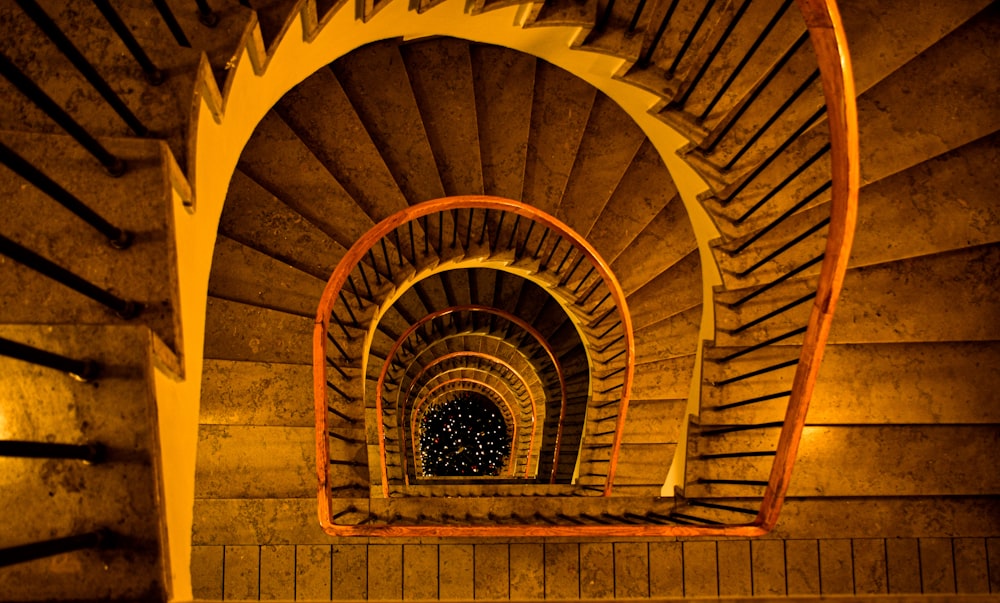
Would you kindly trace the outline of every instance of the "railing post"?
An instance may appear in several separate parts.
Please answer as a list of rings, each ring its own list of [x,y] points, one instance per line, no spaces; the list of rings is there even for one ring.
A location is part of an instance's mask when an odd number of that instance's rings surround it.
[[[169,6],[165,0],[153,0],[153,4],[160,15],[171,34],[179,45],[183,47],[190,48],[191,44],[177,20]],[[201,20],[201,14],[198,19]]]
[[[88,360],[79,360],[73,359],[0,337],[0,355],[9,357],[68,373],[72,377],[80,381],[86,382],[96,377],[99,371],[99,365],[95,362]]]
[[[133,239],[133,234],[123,229],[114,226],[90,208],[82,201],[35,167],[29,162],[4,144],[0,142],[0,162],[5,165],[34,186],[65,207],[109,239],[111,245],[117,249],[125,249],[129,247]]]
[[[94,464],[99,463],[104,460],[106,451],[104,446],[98,443],[82,444],[66,444],[12,440],[0,440],[0,456],[7,457],[60,459],[73,459],[85,461]]]
[[[5,255],[18,262],[114,310],[118,316],[124,319],[130,319],[135,317],[142,311],[143,307],[141,303],[125,300],[116,296],[11,240],[0,235],[0,254]]]
[[[121,176],[125,170],[125,163],[119,158],[113,155],[81,126],[25,74],[19,69],[0,51],[0,74],[9,81],[23,94],[51,118],[103,165],[109,174],[113,176]]]
[[[142,70],[148,82],[155,86],[161,84],[165,79],[163,72],[154,65],[132,34],[130,30],[107,0],[93,0],[95,5],[115,32],[125,45]]]
[[[82,534],[0,549],[0,567],[2,567],[79,550],[95,548],[107,548],[113,545],[114,535],[111,531],[104,529]]]

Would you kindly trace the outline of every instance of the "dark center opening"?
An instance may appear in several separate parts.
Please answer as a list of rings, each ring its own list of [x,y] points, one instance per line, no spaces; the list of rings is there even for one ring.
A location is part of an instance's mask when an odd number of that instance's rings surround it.
[[[428,410],[422,418],[420,437],[423,471],[424,476],[497,476],[502,469],[510,450],[507,425],[502,413],[495,403],[483,395],[472,392],[460,392],[451,399]]]

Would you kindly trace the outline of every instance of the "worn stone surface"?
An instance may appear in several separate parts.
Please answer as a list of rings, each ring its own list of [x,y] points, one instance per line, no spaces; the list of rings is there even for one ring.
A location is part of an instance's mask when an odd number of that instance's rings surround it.
[[[992,394],[1000,378],[996,367],[1000,366],[1000,348],[991,342],[924,342],[827,346],[807,416],[807,422],[815,424],[984,424],[1000,422],[1000,406],[993,401]],[[714,407],[790,389],[795,370],[792,366],[705,391],[702,404],[704,423],[758,423],[782,419],[788,397],[713,412]],[[795,357],[797,349],[784,346],[775,347],[725,363],[706,362],[703,369],[707,379],[717,381],[745,374]]]
[[[606,95],[598,94],[595,99],[566,188],[555,215],[582,236],[586,237],[603,215],[602,211],[612,199],[624,176],[631,170],[637,154],[643,144],[648,144],[643,133],[636,125],[633,119]],[[652,164],[648,172],[637,167],[637,172],[649,175],[653,179],[670,182],[670,177],[662,163],[658,166]],[[607,261],[611,260],[599,246],[598,250]]]
[[[408,78],[405,65],[395,43],[377,43],[366,47],[364,52],[351,54],[333,63],[331,67],[376,146],[400,188],[411,204],[444,196],[444,189]]]
[[[177,315],[178,296],[173,258],[171,190],[163,175],[166,158],[162,142],[111,138],[103,141],[111,152],[120,156],[131,168],[118,179],[105,175],[100,165],[68,136],[4,132],[1,140],[114,226],[134,233],[134,241],[127,250],[115,250],[105,237],[36,188],[4,169],[0,192],[7,201],[1,234],[61,267],[124,300],[141,303],[144,309],[134,321],[148,326],[173,350],[181,339]],[[0,320],[7,323],[62,324],[126,324],[115,311],[5,256],[0,258]]]
[[[580,141],[585,131],[587,119],[594,101],[596,91],[581,80],[547,63],[541,62],[536,66],[535,76],[534,99],[522,196],[523,201],[553,214],[559,205],[571,173]]]
[[[269,113],[258,125],[241,155],[238,168],[273,195],[328,233],[337,243],[346,248],[374,225],[371,219],[359,210],[354,200],[301,140],[277,114]],[[273,163],[280,158],[284,165],[280,167]]]
[[[159,554],[159,513],[156,456],[155,402],[148,391],[150,335],[145,327],[2,325],[0,337],[76,358],[93,360],[102,366],[102,374],[90,383],[80,383],[54,370],[0,356],[0,435],[1,439],[70,444],[100,443],[107,450],[104,462],[93,465],[76,460],[0,457],[0,502],[9,519],[0,526],[0,547],[11,547],[108,528],[119,537],[121,545],[105,550],[85,550],[11,566],[0,573],[0,591],[9,599],[58,599],[70,591],[86,597],[156,597],[163,587]]]
[[[213,260],[213,275],[209,283],[209,294],[215,297],[304,316],[314,316],[325,286],[325,282],[271,257],[224,236],[217,238]]]
[[[462,40],[441,39],[426,43],[403,44],[399,48],[427,136],[446,195],[483,194],[483,182],[471,61],[468,43]]]
[[[289,91],[275,106],[275,110],[338,182],[352,197],[374,223],[406,207],[408,202],[397,185],[341,85],[331,69],[321,69]]]
[[[473,45],[470,49],[473,82],[475,89],[476,111],[484,193],[514,199],[520,198],[527,151],[536,64],[536,58],[493,46]]]

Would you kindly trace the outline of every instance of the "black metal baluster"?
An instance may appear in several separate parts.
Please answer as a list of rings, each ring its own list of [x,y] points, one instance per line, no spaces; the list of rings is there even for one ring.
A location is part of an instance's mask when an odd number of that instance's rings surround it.
[[[704,5],[702,11],[683,42],[681,47],[674,57],[670,65],[665,72],[668,79],[673,77],[680,62],[691,46],[695,37],[699,33],[701,28],[709,13],[715,4],[715,0],[707,0]]]
[[[754,133],[743,145],[738,152],[733,155],[721,169],[728,172],[760,139],[766,131],[780,119],[781,115],[809,89],[819,78],[819,70],[815,69],[805,80]],[[818,120],[825,113],[826,109],[825,105],[804,121],[789,138],[795,140]]]
[[[384,259],[388,275],[388,280],[392,282],[394,278],[390,260],[385,239],[385,237],[382,237],[379,242],[381,247],[382,254]]]
[[[411,250],[412,262],[415,268],[417,264],[417,257],[415,249],[415,240],[414,235],[413,220],[409,220],[407,224],[409,235],[409,239]]]
[[[404,257],[402,251],[402,247],[400,244],[400,239],[397,226],[392,232],[393,236],[393,240],[398,261],[398,267],[401,268],[404,266]]]
[[[26,160],[4,144],[0,142],[0,163],[2,163],[91,226],[107,238],[112,246],[118,249],[125,249],[129,247],[133,239],[133,234],[123,229],[114,226],[90,208],[86,204],[32,165]]]
[[[715,146],[728,132],[756,100],[762,92],[778,74],[781,70],[810,38],[809,32],[805,31],[768,71],[762,79],[752,90],[732,115],[727,120],[721,131],[711,134],[699,147],[706,153],[711,153]]]
[[[64,56],[66,56],[109,105],[122,119],[137,136],[144,136],[148,135],[148,130],[112,89],[108,83],[101,77],[93,66],[34,0],[15,0],[22,10],[27,14],[54,44]]]
[[[90,360],[80,360],[74,359],[0,337],[0,355],[13,358],[67,373],[73,378],[85,382],[95,378],[98,374],[100,369],[98,363]]]
[[[685,90],[681,96],[670,103],[673,107],[683,107],[686,103],[717,56],[725,43],[730,40],[730,36],[735,28],[740,22],[752,0],[744,0],[728,24],[723,33],[717,40],[706,59],[702,63],[695,76],[684,84]]]
[[[31,251],[10,239],[0,236],[0,253],[60,283],[113,310],[120,317],[127,320],[138,316],[143,308],[142,304],[132,301],[128,301],[116,296],[41,256]]]
[[[82,444],[67,444],[13,440],[0,440],[0,457],[40,458],[51,459],[57,459],[80,460],[95,464],[99,463],[104,460],[106,451],[104,446],[98,443]]]
[[[783,4],[767,24],[751,46],[747,51],[705,108],[698,117],[699,120],[704,120],[714,108],[728,90],[737,77],[742,73],[745,67],[775,27],[779,19],[783,16],[794,0],[785,0]]]
[[[479,238],[478,245],[483,245],[487,232],[488,222],[490,214],[491,209],[486,209],[485,212],[482,225],[481,233]]]
[[[370,247],[367,254],[376,278],[376,286],[381,285],[381,276],[379,272],[373,251]],[[367,278],[366,281],[367,284]]]
[[[653,56],[677,7],[679,0],[671,0],[671,3],[666,13],[661,21],[647,50],[640,58],[638,63],[641,68],[647,68],[650,64]]]
[[[119,176],[125,172],[125,163],[111,153],[92,136],[18,68],[0,51],[0,74],[10,82],[72,137],[103,165],[108,173],[113,176]]]
[[[80,550],[96,548],[108,548],[114,545],[114,536],[112,532],[103,529],[97,531],[0,549],[0,568],[20,563]]]
[[[148,82],[154,86],[162,83],[165,79],[163,72],[156,67],[136,40],[127,26],[121,19],[108,0],[93,0],[95,5],[124,44],[139,65],[145,75]]]
[[[153,4],[173,37],[178,44],[183,47],[190,48],[191,44],[176,19],[173,13],[167,4],[165,0],[153,0]],[[199,13],[199,20],[201,20],[201,16]]]
[[[734,274],[739,278],[744,278],[765,264],[793,247],[819,230],[828,225],[831,217],[827,217],[797,236],[741,272]]]
[[[733,302],[720,302],[725,306],[731,308],[739,307],[741,305],[798,274],[822,260],[826,254],[820,254],[782,276],[768,283],[737,300]]]
[[[634,34],[637,28],[641,15],[645,8],[647,1],[645,0],[639,0],[627,27],[627,34],[630,35]]]
[[[214,28],[218,22],[218,16],[211,8],[206,0],[196,0],[200,22],[207,27]]]

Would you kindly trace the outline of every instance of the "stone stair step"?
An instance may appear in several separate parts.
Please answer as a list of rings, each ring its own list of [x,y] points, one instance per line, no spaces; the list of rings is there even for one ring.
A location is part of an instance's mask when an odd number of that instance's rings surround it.
[[[209,297],[207,305],[205,358],[287,363],[312,365],[312,335],[315,319],[217,298]]]
[[[701,266],[697,251],[692,252],[634,292],[626,291],[627,295],[626,301],[632,316],[633,328],[638,330],[690,309],[702,302],[701,279]]]
[[[272,498],[315,497],[316,469],[316,447],[314,426],[298,427],[251,425],[201,425],[199,429],[198,454],[196,469],[196,498]],[[349,445],[337,446],[337,440],[331,439],[331,457],[338,458],[335,453]]]
[[[430,41],[404,44],[399,47],[413,93],[446,195],[450,196],[459,195],[483,194],[482,164],[477,124],[475,92],[469,48],[469,43],[463,40],[441,38]]]
[[[998,32],[997,6],[992,4],[873,87],[858,99],[859,127],[861,131],[861,160],[862,182],[868,183],[915,165],[1000,129],[1000,114],[992,100],[1000,92],[1000,84],[989,78],[984,79],[978,74],[989,73],[989,66],[1000,60],[1000,49],[983,41],[996,39]],[[894,152],[886,148],[884,140],[895,140]],[[914,99],[919,99],[919,110],[914,110]]]
[[[324,231],[346,250],[375,224],[358,208],[357,204],[297,135],[277,114],[269,113],[261,120],[247,144],[240,159],[239,169],[270,193]]]
[[[851,538],[982,537],[982,532],[994,533],[1000,525],[1000,498],[987,496],[971,497],[892,496],[880,498],[861,497],[845,498],[788,498],[779,525],[771,534],[761,537],[759,541],[780,542],[784,539]],[[314,517],[316,513],[316,499],[299,498],[271,499],[195,499],[195,523],[192,540],[195,548],[226,545],[330,544],[331,537],[323,533]],[[469,512],[496,505],[498,514],[508,510],[526,516],[524,508],[527,497],[508,497],[483,500],[467,498],[376,501],[381,506],[393,504],[419,505],[432,513],[439,509],[460,517]],[[616,497],[583,496],[564,499],[531,496],[530,501],[540,512],[557,513],[560,505],[565,505],[565,512],[578,511],[598,515],[603,511],[617,513],[635,510],[636,502]],[[673,504],[672,499],[642,501],[655,511],[668,514]],[[531,538],[516,539],[467,539],[465,543],[481,542],[500,543],[537,541]],[[395,542],[415,542],[402,539],[384,539],[369,546],[385,546]],[[344,503],[367,506],[367,499],[344,499]],[[724,499],[719,502],[748,505],[748,500]],[[358,541],[332,539],[336,547]],[[907,521],[895,526],[900,517],[906,517]],[[619,540],[595,538],[592,542]],[[817,542],[804,540],[815,548]]]
[[[536,67],[531,122],[521,201],[551,214],[555,214],[568,183],[595,99],[595,89],[582,80],[546,62],[539,62]]]
[[[331,67],[344,90],[399,187],[411,204],[446,196],[409,81],[405,65],[395,42],[379,42],[367,46],[363,52],[352,53],[334,62]]]
[[[687,399],[656,400],[640,399],[634,399],[629,402],[626,418],[623,440],[623,444],[639,444],[676,443],[680,435],[681,422],[686,412]],[[607,421],[603,425],[614,426],[613,421]]]
[[[664,480],[673,458],[676,444],[659,442],[660,443],[642,443],[624,444],[620,447],[615,477],[614,486],[661,486]],[[595,463],[590,466],[595,468],[600,477],[585,475],[583,466],[581,466],[581,474],[577,484],[584,485],[604,485],[608,463]]]
[[[407,207],[408,203],[383,160],[379,150],[352,105],[352,101],[330,69],[321,69],[289,91],[275,106],[275,110],[372,221],[377,222]]]
[[[998,135],[995,133],[862,188],[859,199],[858,229],[852,249],[851,266],[863,266],[1000,241],[990,195],[985,192],[1000,185],[996,172]],[[735,272],[745,270],[829,215],[829,203],[821,203],[794,215],[765,235],[736,257],[723,253],[716,254],[722,269]],[[743,280],[727,275],[726,280],[733,288],[765,283],[781,275],[779,270],[802,264],[822,251],[823,237],[815,235],[760,268]],[[885,237],[883,229],[912,232],[909,237],[892,239]],[[752,232],[763,226],[754,224],[743,232]],[[818,274],[819,265],[802,274]],[[969,182],[981,182],[984,186],[971,187]]]
[[[996,281],[995,270],[1000,250],[995,243],[880,265],[852,269],[848,271],[829,341],[833,343],[948,341],[986,341],[1000,338],[993,328],[991,317],[998,315],[998,301],[990,284]],[[734,336],[720,331],[715,343],[720,346],[743,345],[762,341],[807,324],[810,302]],[[746,304],[737,311],[721,310],[716,317],[722,330],[742,324],[796,298],[804,289],[804,281],[786,287],[778,294],[775,289]],[[785,340],[786,345],[801,339]]]
[[[694,135],[692,141],[699,142],[706,133],[695,133],[706,126],[711,128],[734,109],[763,77],[766,71],[790,47],[805,29],[800,12],[793,6],[778,14],[783,3],[773,0],[755,2],[746,7],[745,14],[736,25],[717,56],[709,65],[701,79],[691,89],[693,74],[689,72],[684,84],[688,97],[681,107],[669,106],[660,111],[659,116],[670,124],[677,124],[681,130]],[[764,27],[777,15],[775,25],[761,42],[758,49],[733,80],[714,105],[710,104],[730,75],[758,39],[764,32]]]
[[[3,439],[72,444],[101,443],[107,448],[104,462],[95,465],[73,460],[2,457],[0,466],[3,476],[0,501],[11,517],[0,533],[0,546],[9,547],[108,528],[120,537],[115,545],[105,551],[84,550],[7,567],[0,575],[0,589],[6,598],[29,600],[64,598],[67,593],[86,598],[159,596],[163,588],[159,545],[161,508],[157,482],[159,456],[156,422],[156,403],[149,388],[151,333],[145,326],[35,325],[0,325],[0,337],[74,358],[93,360],[104,368],[91,383],[80,383],[51,369],[0,356],[0,396],[12,402],[3,406]]]
[[[920,342],[853,345],[830,345],[826,349],[807,417],[808,424],[838,425],[845,424],[975,424],[1000,423],[1000,405],[990,402],[1000,360],[1000,346],[995,342]],[[726,385],[703,389],[703,421],[749,424],[783,420],[788,397],[712,412],[711,407],[790,390],[795,368],[789,367]],[[779,350],[771,354],[744,361],[739,359],[723,364],[705,362],[704,373],[708,380],[719,380],[743,374],[794,357],[790,350]],[[908,401],[899,405],[900,396]]]
[[[229,53],[239,38],[245,21],[235,17],[222,19],[212,41],[195,35],[188,38],[193,48],[180,47],[171,36],[150,34],[150,24],[161,20],[152,7],[141,3],[114,7],[152,61],[165,77],[163,83],[153,88],[120,39],[94,6],[69,6],[62,3],[42,2],[42,9],[100,75],[110,82],[113,90],[153,137],[165,139],[182,163],[186,152],[184,124],[190,107],[190,96],[200,55],[203,49],[214,55],[218,45],[225,45]],[[38,43],[7,44],[8,57],[58,104],[69,112],[76,121],[94,136],[129,137],[134,133],[60,51],[42,35],[40,30],[26,14],[11,5],[5,9],[4,37],[13,40],[37,39]],[[63,130],[5,80],[0,87],[5,108],[0,114],[0,130],[16,130],[24,132],[62,134]],[[179,21],[191,26],[195,11],[178,11]]]
[[[213,260],[213,275],[209,283],[209,294],[216,297],[304,316],[314,316],[325,286],[325,282],[271,257],[220,234],[217,238]]]
[[[996,446],[1000,433],[996,425],[871,425],[867,426],[807,426],[804,430],[788,496],[840,496],[995,495],[1000,488],[1000,482],[992,469],[991,450]],[[698,477],[766,480],[773,459],[768,457],[698,460],[696,455],[753,450],[774,450],[764,446],[766,440],[775,442],[778,430],[767,430],[774,433],[764,440],[758,432],[744,432],[697,439],[689,457],[689,473]],[[687,497],[716,496],[737,496],[748,491],[749,486],[693,484],[684,490]],[[757,488],[758,496],[764,488]]]
[[[328,279],[347,250],[301,215],[283,203],[238,169],[233,174],[227,201],[224,206],[219,229],[219,233],[321,279]]]
[[[636,365],[633,384],[632,397],[636,399],[673,399],[686,398],[689,391],[696,356],[689,355]]]
[[[700,334],[702,315],[702,307],[698,305],[661,321],[635,331],[635,356],[637,364],[642,364],[658,360],[690,355],[696,352]]]
[[[478,130],[480,156],[482,163],[483,190],[485,194],[516,199],[521,197],[530,128],[536,65],[537,60],[530,56],[499,47],[473,44],[470,48]]]
[[[629,246],[618,254],[610,264],[624,291],[634,291],[694,251],[697,245],[684,205],[679,196],[675,195],[632,240]]]
[[[606,95],[599,93],[595,98],[567,185],[555,215],[574,230],[585,237],[598,224],[601,214],[626,175],[633,171],[638,172],[640,178],[647,175],[646,169],[655,174],[657,180],[649,183],[650,189],[656,189],[657,185],[665,181],[666,185],[661,191],[665,196],[672,185],[668,174],[659,174],[657,168],[665,171],[663,166],[636,156],[648,143],[642,130],[635,124],[634,120]],[[598,247],[599,253],[610,261],[604,250]]]
[[[606,261],[611,262],[628,247],[637,233],[642,232],[676,194],[676,187],[652,143],[645,140],[592,227],[587,232],[586,238]]]
[[[915,57],[919,56],[949,32],[960,26],[990,4],[987,0],[978,0],[949,5],[938,9],[920,5],[904,6],[894,2],[867,2],[863,0],[845,0],[840,8],[846,34],[851,43],[852,64],[857,92],[861,94]]]
[[[860,152],[862,184],[875,182],[959,147],[1000,129],[997,112],[990,112],[982,103],[993,94],[981,89],[977,75],[992,58],[981,41],[995,36],[991,29],[996,19],[990,16],[993,8],[988,8],[865,92],[858,100],[859,127],[861,131]],[[735,216],[743,212],[814,154],[826,140],[825,128],[814,128],[799,139],[740,191],[737,202],[726,211],[726,215]],[[830,178],[824,171],[826,163],[821,157],[787,189],[774,196],[773,209],[762,212],[758,219],[768,221],[784,208],[790,207],[795,201],[786,201],[790,192],[797,201]],[[725,184],[714,184],[717,197],[728,198],[743,178],[742,173],[725,176]],[[906,152],[899,152],[896,145],[888,145],[893,151],[886,149],[885,140],[898,140],[900,132],[907,132]],[[710,212],[717,210],[717,201],[708,202]],[[915,98],[919,99],[920,110],[912,111]],[[954,56],[961,56],[962,60],[952,65]]]
[[[315,427],[315,416],[312,366],[308,365],[211,359],[206,359],[204,367],[199,423],[209,425],[259,425],[301,427]],[[352,403],[331,391],[328,395],[328,403],[344,414],[362,419],[357,403]],[[328,369],[327,379],[343,390],[350,388],[350,384],[332,369]],[[339,424],[343,420],[331,416],[331,421]]]
[[[67,136],[3,132],[0,137],[10,147],[116,227],[131,231],[136,238],[127,250],[113,249],[106,238],[46,195],[12,173],[0,185],[8,207],[0,233],[58,265],[125,300],[141,303],[144,309],[134,321],[148,325],[169,348],[174,350],[181,336],[177,315],[179,304],[175,267],[170,262],[175,253],[172,239],[158,235],[172,227],[173,195],[163,173],[172,160],[163,142],[125,139],[104,139],[102,144],[132,167],[122,176],[114,179],[101,172],[99,164]],[[3,275],[0,287],[0,321],[10,323],[90,324],[125,324],[114,311],[10,258],[1,257]]]

